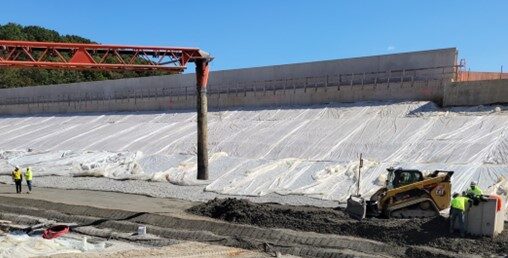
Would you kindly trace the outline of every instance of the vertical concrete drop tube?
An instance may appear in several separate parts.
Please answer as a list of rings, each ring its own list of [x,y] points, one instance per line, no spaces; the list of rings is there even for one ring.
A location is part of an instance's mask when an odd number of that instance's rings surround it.
[[[197,180],[208,180],[209,177],[208,172],[208,162],[207,135],[208,131],[207,126],[207,84],[209,72],[209,60],[204,60],[203,59],[195,61],[196,67],[197,93],[197,163]]]

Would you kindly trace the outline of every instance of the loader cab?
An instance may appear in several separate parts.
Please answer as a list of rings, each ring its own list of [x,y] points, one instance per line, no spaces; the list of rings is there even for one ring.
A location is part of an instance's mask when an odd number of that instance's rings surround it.
[[[398,168],[387,168],[388,174],[386,183],[387,189],[392,189],[417,182],[423,180],[423,175],[421,171],[417,170],[409,170]]]

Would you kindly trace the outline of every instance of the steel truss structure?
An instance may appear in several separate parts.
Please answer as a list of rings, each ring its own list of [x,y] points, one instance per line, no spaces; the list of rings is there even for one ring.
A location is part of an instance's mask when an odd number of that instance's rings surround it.
[[[58,69],[93,70],[104,70],[108,71],[117,70],[144,71],[162,71],[170,73],[180,73],[184,71],[188,63],[203,60],[209,61],[211,58],[209,54],[197,48],[173,47],[133,46],[92,44],[68,43],[44,42],[10,41],[0,40],[0,66],[17,67]]]

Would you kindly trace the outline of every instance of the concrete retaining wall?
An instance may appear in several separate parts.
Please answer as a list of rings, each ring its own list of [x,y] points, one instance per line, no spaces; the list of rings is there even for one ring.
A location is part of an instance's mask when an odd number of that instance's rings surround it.
[[[427,81],[371,84],[365,85],[349,85],[322,87],[314,87],[263,91],[265,90],[240,92],[220,93],[209,94],[208,99],[209,109],[218,109],[248,107],[321,104],[336,102],[374,101],[395,100],[430,100],[442,104],[442,91],[444,83],[442,80],[431,80]],[[92,112],[127,111],[143,111],[195,109],[196,105],[196,96],[190,96],[128,98],[122,99],[80,101],[70,101],[22,104],[0,105],[0,114],[12,114],[16,115],[46,113],[69,113]]]
[[[443,82],[450,82],[454,74],[454,66],[456,62],[456,48],[444,49],[376,56],[314,62],[211,72],[209,82],[210,108],[226,108],[230,107],[289,104],[316,104],[336,101],[387,100],[435,100],[440,102]],[[195,74],[176,75],[57,85],[8,89],[0,89],[0,114],[12,114],[58,112],[125,111],[148,110],[163,110],[195,107]],[[393,90],[389,87],[384,88],[378,85],[416,85],[417,90]],[[336,88],[337,94],[330,94],[328,88]],[[425,88],[428,81],[433,85],[440,85]],[[312,87],[315,93],[309,92]]]
[[[444,88],[444,95],[443,104],[446,106],[457,106],[480,105],[500,103],[508,103],[508,78],[503,80],[488,80],[480,81],[458,82],[447,85]]]

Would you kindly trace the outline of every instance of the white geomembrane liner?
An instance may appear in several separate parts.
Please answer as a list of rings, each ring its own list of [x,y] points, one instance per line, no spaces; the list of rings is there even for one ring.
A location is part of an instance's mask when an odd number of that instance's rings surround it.
[[[87,237],[73,234],[69,234],[65,236],[49,240],[43,239],[40,235],[30,236],[20,233],[2,235],[0,237],[0,258],[25,257],[44,257],[61,254],[59,255],[66,254],[72,257],[72,254],[98,252],[111,250],[113,251],[120,250],[139,249],[140,247],[126,243],[111,241],[107,243],[103,240],[99,242],[93,243],[83,240]]]
[[[102,114],[20,117],[0,117],[0,167],[0,173],[9,175],[13,165],[32,166],[36,176],[49,175],[93,176],[120,179],[164,181],[179,185],[204,185],[207,191],[233,195],[258,196],[274,193],[285,195],[303,195],[317,198],[343,201],[356,190],[358,157],[361,152],[366,161],[362,170],[361,191],[365,196],[371,194],[384,183],[386,168],[393,166],[431,171],[437,169],[454,170],[453,191],[465,190],[473,179],[489,193],[508,194],[508,156],[508,106],[482,106],[441,109],[431,102],[410,102],[398,103],[376,102],[361,102],[357,103],[321,105],[262,110],[234,110],[209,113],[210,181],[196,181],[196,112],[150,113],[114,113]]]

